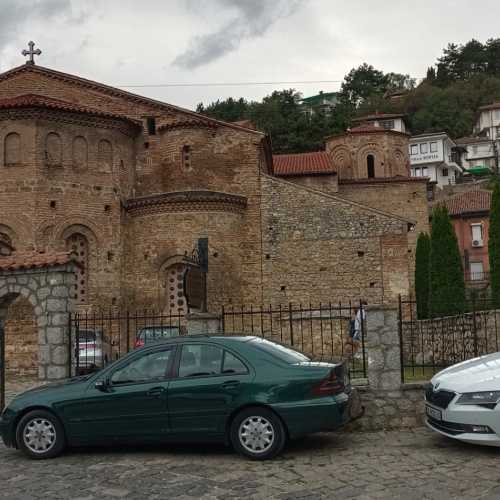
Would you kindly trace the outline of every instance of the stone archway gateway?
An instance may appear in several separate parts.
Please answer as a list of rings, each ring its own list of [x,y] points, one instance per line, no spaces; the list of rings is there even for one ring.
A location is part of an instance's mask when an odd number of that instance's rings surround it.
[[[0,256],[0,384],[4,384],[5,361],[4,328],[9,306],[20,296],[24,297],[33,307],[38,329],[38,379],[43,380],[57,380],[69,376],[68,315],[70,308],[70,292],[74,282],[75,271],[78,265],[71,253],[66,252],[58,253],[32,253],[28,254],[14,253],[8,256]],[[0,386],[0,393],[4,392]]]

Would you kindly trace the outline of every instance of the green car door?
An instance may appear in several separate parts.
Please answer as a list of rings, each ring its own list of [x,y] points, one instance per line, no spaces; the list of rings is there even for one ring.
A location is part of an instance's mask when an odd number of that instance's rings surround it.
[[[81,405],[73,404],[68,411],[69,432],[76,439],[88,437],[92,439],[109,438],[132,438],[145,439],[165,436],[169,430],[167,407],[167,395],[170,373],[176,347],[171,345],[137,355],[103,373],[103,377],[95,380],[99,381],[89,386]]]
[[[250,366],[234,354],[218,345],[201,343],[194,344],[184,344],[178,356],[178,363],[177,376],[172,379],[169,385],[168,396],[168,402],[171,431],[175,435],[188,438],[192,436],[201,434],[205,437],[222,434],[225,429],[226,418],[245,392],[253,378],[253,372]]]

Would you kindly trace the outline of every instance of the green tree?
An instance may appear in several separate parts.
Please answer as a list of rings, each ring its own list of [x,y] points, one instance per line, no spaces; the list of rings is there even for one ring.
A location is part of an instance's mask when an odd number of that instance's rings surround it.
[[[195,111],[210,117],[218,119],[223,121],[232,122],[248,118],[248,116],[251,104],[243,98],[235,99],[231,97],[225,100],[218,100],[205,107],[203,103],[199,103]]]
[[[493,192],[490,213],[488,253],[489,253],[490,273],[490,279],[491,293],[494,304],[496,307],[500,307],[500,183],[495,183],[494,191]]]
[[[387,78],[382,71],[377,70],[372,66],[365,63],[357,68],[353,68],[345,77],[341,87],[340,97],[344,102],[349,104],[354,108],[358,107],[365,100],[374,95],[383,95],[387,88]]]
[[[456,236],[446,207],[439,205],[433,209],[432,218],[430,256],[430,288],[429,305],[431,317],[436,317],[463,313],[465,309],[465,284],[461,258]]]
[[[417,313],[418,319],[425,319],[429,317],[429,277],[430,255],[430,238],[428,234],[423,232],[419,234],[417,241],[415,272],[415,287],[417,307]]]

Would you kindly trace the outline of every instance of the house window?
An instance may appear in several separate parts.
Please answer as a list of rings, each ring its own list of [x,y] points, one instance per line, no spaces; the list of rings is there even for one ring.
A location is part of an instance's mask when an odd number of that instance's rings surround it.
[[[473,246],[478,246],[482,246],[483,244],[483,225],[480,223],[474,223],[476,224],[471,224],[471,230],[472,234]],[[475,241],[476,242],[478,243],[475,245]]]
[[[10,237],[6,234],[4,233],[0,233],[0,256],[4,256],[9,255],[11,254],[13,249],[12,245],[12,241]]]
[[[500,137],[500,126],[497,126],[496,129],[496,138],[499,139]]]
[[[423,167],[422,170],[422,177],[427,177],[428,175],[428,169],[427,167]]]
[[[9,134],[5,137],[4,144],[4,162],[5,166],[10,166],[17,165],[21,163],[21,142],[20,135],[14,132]]]
[[[413,144],[412,146],[411,144],[411,155],[417,155],[418,153],[418,146],[417,144]]]
[[[420,177],[421,175],[421,169],[419,168],[415,168],[415,177]]]
[[[449,176],[449,172],[448,168],[443,168],[442,171],[442,175],[443,177],[447,177]]]
[[[384,120],[386,121],[381,121],[379,122],[381,127],[387,130],[391,130],[394,129],[395,125],[395,124],[394,120]]]
[[[187,145],[184,145],[182,149],[182,165],[184,169],[189,170],[191,167],[191,152],[192,154],[191,146]]]
[[[483,279],[484,277],[484,272],[483,263],[481,262],[471,262],[470,265],[470,280],[473,281],[478,281]]]
[[[374,156],[370,154],[370,155],[367,156],[367,172],[368,178],[374,178],[375,176],[375,160]]]
[[[420,153],[423,154],[427,153],[428,151],[428,144],[426,143],[422,143],[424,144],[420,144]]]
[[[147,120],[147,127],[148,135],[156,135],[156,119],[153,117],[148,117]]]
[[[437,142],[431,142],[430,145],[430,152],[433,153],[437,152],[438,151],[438,147]]]
[[[473,154],[477,154],[478,152],[478,147],[479,146],[476,145],[472,146],[472,148]]]

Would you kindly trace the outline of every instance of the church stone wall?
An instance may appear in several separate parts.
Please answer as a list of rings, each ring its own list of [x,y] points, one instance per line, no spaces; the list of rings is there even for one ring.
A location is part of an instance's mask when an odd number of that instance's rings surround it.
[[[427,198],[427,184],[425,180],[403,179],[399,181],[391,180],[385,181],[378,179],[371,182],[344,181],[340,183],[339,192],[340,196],[355,202],[361,203],[385,212],[394,214],[413,222],[416,224],[414,230],[408,233],[408,240],[409,274],[412,287],[414,282],[415,251],[417,238],[420,232],[429,232],[429,212]]]
[[[276,303],[342,300],[357,300],[361,297],[375,304],[395,300],[405,282],[408,287],[407,238],[407,224],[402,220],[398,220],[358,205],[271,177],[263,176],[263,263],[264,303]],[[399,282],[384,277],[383,271],[396,263],[394,274],[401,274]],[[392,243],[391,251],[385,251],[384,246]],[[393,239],[384,243],[384,237],[389,236]],[[390,259],[385,265],[383,259]]]

